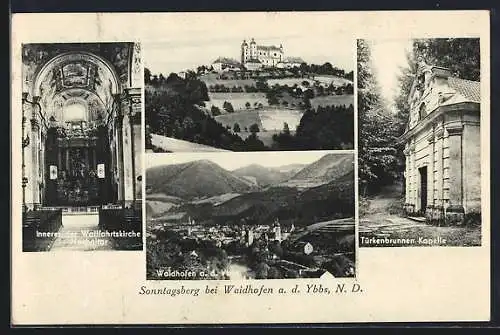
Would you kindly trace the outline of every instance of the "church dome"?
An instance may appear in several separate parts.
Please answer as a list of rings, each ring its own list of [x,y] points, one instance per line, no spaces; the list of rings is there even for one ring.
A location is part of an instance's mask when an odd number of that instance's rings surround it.
[[[253,37],[250,43],[251,44],[256,44],[255,40],[254,39]]]

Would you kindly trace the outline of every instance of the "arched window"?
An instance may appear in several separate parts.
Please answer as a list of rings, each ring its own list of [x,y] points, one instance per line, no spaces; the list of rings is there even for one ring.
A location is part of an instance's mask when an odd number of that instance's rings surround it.
[[[419,121],[423,119],[426,115],[426,108],[425,103],[422,103],[420,106],[419,110],[418,119]]]
[[[79,103],[75,103],[65,106],[63,113],[64,119],[68,121],[81,121],[86,120],[86,108],[83,104]]]

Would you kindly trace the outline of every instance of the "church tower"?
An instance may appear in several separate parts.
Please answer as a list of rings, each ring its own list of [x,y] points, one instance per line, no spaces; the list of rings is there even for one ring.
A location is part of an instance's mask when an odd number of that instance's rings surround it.
[[[248,45],[246,41],[247,40],[243,40],[243,42],[241,46],[241,63],[244,64],[246,63],[249,57],[249,50]]]
[[[257,59],[257,45],[253,37],[250,43],[250,59]]]

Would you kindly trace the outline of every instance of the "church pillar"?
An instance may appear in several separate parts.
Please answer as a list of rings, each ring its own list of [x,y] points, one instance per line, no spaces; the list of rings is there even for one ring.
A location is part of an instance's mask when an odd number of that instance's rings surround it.
[[[98,162],[97,164],[96,152],[96,148],[94,147],[92,147],[92,169],[96,171],[97,171],[97,166]]]
[[[120,111],[115,119],[115,126],[114,124],[116,134],[114,139],[116,148],[116,172],[117,176],[116,177],[118,192],[118,200],[123,203],[124,199],[124,191],[123,162],[123,153],[122,148],[123,144],[122,127],[122,122],[123,116]]]
[[[406,214],[409,214],[414,213],[413,212],[410,199],[411,195],[410,196],[411,188],[411,168],[410,153],[408,143],[403,151],[405,156],[405,202],[404,207]]]
[[[40,133],[41,136],[40,141],[40,152],[39,150],[40,156],[39,154],[40,160],[40,169],[39,173],[40,183],[39,191],[40,203],[43,205],[45,202],[46,179],[45,181],[46,174],[46,160],[45,158],[46,154],[45,150],[46,150],[45,144],[46,140],[46,132],[42,131]]]
[[[435,148],[434,133],[434,129],[432,128],[430,133],[427,138],[428,144],[428,159],[427,174],[428,178],[427,183],[427,204],[426,209],[425,216],[428,221],[433,221],[434,203],[434,154]]]
[[[435,134],[435,139],[434,144],[435,154],[434,183],[434,209],[433,220],[441,223],[444,218],[443,199],[443,144],[444,138],[443,140],[444,129],[441,127],[436,129]]]
[[[409,154],[410,168],[410,175],[409,179],[410,183],[410,195],[411,213],[415,213],[417,209],[418,199],[418,186],[417,181],[418,181],[416,172],[415,147],[414,141],[413,137],[410,141],[409,149],[410,155]]]
[[[446,130],[448,134],[449,154],[449,203],[446,209],[445,217],[446,223],[458,223],[462,222],[464,217],[463,196],[463,178],[462,155],[462,138],[463,124],[454,124],[446,127]]]
[[[130,106],[130,128],[131,134],[130,138],[131,142],[132,164],[132,179],[133,197],[136,205],[140,205],[142,198],[142,155],[143,151],[142,128],[141,126],[142,122],[142,90],[139,88],[131,88],[127,90]]]
[[[58,153],[57,152],[58,160],[58,173],[59,177],[61,175],[62,165],[62,148],[58,147],[57,149]]]
[[[30,144],[31,140],[31,127],[27,126],[27,117],[24,115],[25,111],[23,108],[22,127],[22,170],[22,180],[21,180],[23,192],[22,196],[23,206],[24,210],[33,210],[33,189],[32,185],[33,181],[32,174],[33,169],[32,165],[32,160],[33,156],[31,152],[32,148]],[[25,109],[30,111],[32,107]]]
[[[32,194],[33,206],[36,210],[36,208],[40,207],[40,182],[39,178],[40,168],[39,156],[40,144],[40,135],[39,137],[40,128],[39,121],[34,114],[31,120],[31,143],[32,165],[32,171],[31,175],[32,181],[31,185],[32,189]]]
[[[121,142],[122,146],[123,178],[124,202],[127,207],[131,206],[135,200],[134,189],[133,153],[132,142],[132,126],[130,118],[130,111],[131,107],[128,95],[127,93],[121,103],[123,117],[121,131],[122,129],[122,138]]]
[[[69,178],[69,175],[73,172],[69,170],[71,169],[70,168],[69,157],[70,147],[68,146],[66,147],[65,148],[65,168],[66,174]]]

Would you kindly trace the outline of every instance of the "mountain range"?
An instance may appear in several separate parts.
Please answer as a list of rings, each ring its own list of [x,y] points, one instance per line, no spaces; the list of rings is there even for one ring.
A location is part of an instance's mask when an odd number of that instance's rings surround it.
[[[354,169],[353,154],[327,154],[318,160],[308,165],[297,164],[280,167],[265,167],[257,164],[253,164],[231,171],[225,169],[210,160],[200,160],[179,164],[173,164],[149,168],[146,173],[147,177],[147,193],[160,193],[189,200],[211,197],[228,193],[245,193],[258,190],[266,187],[279,186],[285,186],[296,187],[302,184],[308,185],[313,181],[315,186],[330,182]]]
[[[256,184],[260,186],[266,186],[276,184],[284,181],[290,178],[294,175],[306,165],[297,164],[280,167],[265,167],[261,165],[256,164],[252,164],[232,171],[235,175],[243,178],[255,180]]]
[[[200,160],[187,163],[154,167],[147,170],[147,202],[154,201],[151,207],[147,204],[148,217],[156,217],[164,214],[185,213],[198,220],[211,219],[223,222],[245,218],[257,222],[266,222],[276,217],[308,222],[316,218],[329,219],[345,213],[351,214],[354,209],[354,154],[328,154],[308,165],[298,165],[275,167],[270,168],[255,164],[229,171],[208,160]],[[158,194],[166,194],[164,207],[161,206],[161,198]],[[177,197],[175,202],[168,199]]]
[[[209,160],[199,160],[186,163],[161,166],[151,168],[147,170],[147,187],[148,193],[161,193],[186,199],[191,199],[214,196],[229,193],[245,193],[256,189],[256,185],[251,182],[232,173],[224,169],[215,163]]]

